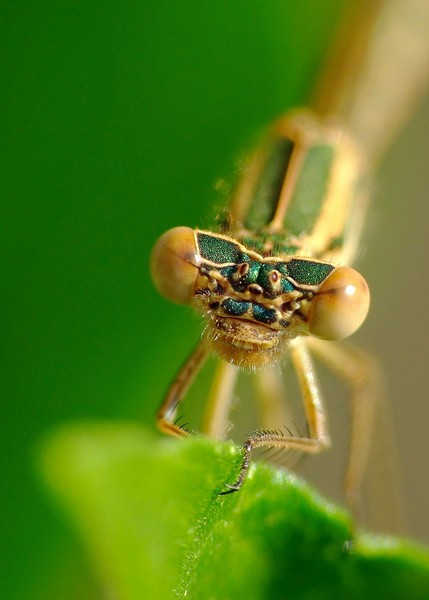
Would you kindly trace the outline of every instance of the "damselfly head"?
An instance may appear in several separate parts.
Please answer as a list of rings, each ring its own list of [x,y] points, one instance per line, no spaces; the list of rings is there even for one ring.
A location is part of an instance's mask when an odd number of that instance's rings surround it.
[[[369,289],[363,277],[351,267],[336,267],[326,262],[294,256],[262,256],[251,248],[225,235],[177,226],[163,234],[157,242],[152,253],[151,268],[155,284],[160,293],[174,302],[194,305],[206,315],[207,321],[206,335],[216,353],[226,360],[240,366],[257,367],[278,360],[289,340],[299,335],[310,335],[329,340],[342,339],[352,334],[364,322],[369,306]]]

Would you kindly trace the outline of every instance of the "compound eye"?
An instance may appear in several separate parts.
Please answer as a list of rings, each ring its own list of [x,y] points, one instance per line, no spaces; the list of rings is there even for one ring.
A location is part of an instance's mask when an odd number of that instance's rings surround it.
[[[176,303],[183,304],[190,304],[193,298],[198,270],[198,257],[194,231],[187,227],[177,227],[167,231],[157,241],[152,251],[150,263],[152,278],[157,289],[164,297]]]
[[[370,297],[368,286],[364,278],[356,271],[349,267],[338,267],[332,271],[322,284],[312,301],[308,317],[309,333],[317,337],[328,340],[336,340],[346,338],[356,331],[364,321],[369,309]]]

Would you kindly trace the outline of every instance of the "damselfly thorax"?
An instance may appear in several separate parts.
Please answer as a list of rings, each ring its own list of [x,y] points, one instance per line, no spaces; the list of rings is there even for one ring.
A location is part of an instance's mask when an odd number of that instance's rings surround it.
[[[363,323],[369,307],[369,290],[363,277],[349,266],[355,256],[366,206],[367,188],[366,170],[359,150],[343,129],[336,124],[322,122],[308,112],[299,110],[287,115],[276,123],[261,146],[250,158],[231,200],[220,232],[178,227],[168,231],[157,242],[153,251],[151,265],[154,282],[161,293],[174,302],[192,305],[203,313],[206,325],[202,340],[173,383],[158,414],[158,422],[163,431],[181,436],[187,434],[175,421],[177,406],[208,355],[213,351],[222,361],[246,368],[263,369],[279,360],[289,351],[299,380],[310,431],[308,438],[286,435],[281,431],[259,430],[245,442],[243,463],[238,480],[225,491],[237,490],[241,485],[248,470],[251,449],[260,446],[292,447],[316,453],[329,444],[324,408],[310,355],[313,351],[335,370],[341,369],[341,375],[353,381],[359,368],[347,376],[347,356],[338,349],[329,350],[330,343],[321,340],[338,340],[349,336]],[[360,458],[351,457],[348,475],[350,492],[359,486],[366,455],[365,450]],[[214,401],[227,405],[225,388]],[[220,426],[207,427],[215,435]],[[356,441],[361,432],[355,431],[353,435]]]

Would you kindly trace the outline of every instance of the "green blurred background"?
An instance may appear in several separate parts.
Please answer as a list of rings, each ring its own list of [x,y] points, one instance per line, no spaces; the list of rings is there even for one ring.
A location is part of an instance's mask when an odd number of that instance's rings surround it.
[[[221,176],[232,182],[235,160],[255,132],[288,107],[303,102],[308,95],[340,7],[354,3],[346,0],[211,2],[207,0],[172,3],[134,0],[119,2],[2,2],[0,28],[2,67],[0,164],[2,292],[1,296],[2,488],[0,501],[2,598],[92,598],[93,585],[77,540],[46,493],[35,468],[36,447],[44,434],[59,424],[72,420],[133,418],[153,426],[153,413],[169,380],[199,334],[200,322],[188,311],[159,299],[150,282],[147,263],[151,247],[161,231],[176,225],[206,225],[223,199],[213,186]],[[425,312],[429,247],[426,241],[427,217],[429,106],[423,106],[384,162],[377,184],[374,218],[360,265],[373,289],[373,307],[367,324],[355,338],[379,357],[386,368],[404,467],[412,534],[429,541],[427,456],[427,366],[429,329]]]

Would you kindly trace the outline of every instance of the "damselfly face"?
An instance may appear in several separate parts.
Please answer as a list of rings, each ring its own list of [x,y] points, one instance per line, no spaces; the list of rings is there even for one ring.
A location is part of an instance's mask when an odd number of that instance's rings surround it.
[[[228,236],[184,227],[178,227],[168,231],[158,241],[153,252],[151,265],[153,277],[159,291],[170,300],[181,303],[192,304],[204,312],[207,320],[206,334],[214,351],[226,361],[245,367],[259,367],[279,359],[284,351],[288,341],[299,335],[311,335],[330,340],[348,337],[363,323],[369,307],[369,292],[366,282],[358,272],[349,267],[335,267],[330,263],[283,253],[275,257],[271,252],[264,255]]]

